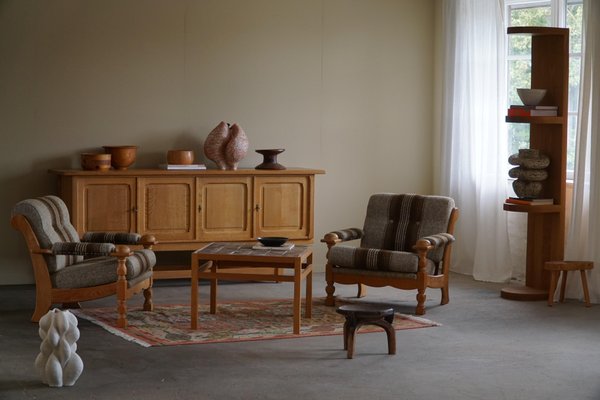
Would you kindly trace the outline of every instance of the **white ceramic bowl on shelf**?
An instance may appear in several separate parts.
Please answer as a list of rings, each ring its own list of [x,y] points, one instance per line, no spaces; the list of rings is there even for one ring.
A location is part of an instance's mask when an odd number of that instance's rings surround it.
[[[539,104],[547,93],[547,89],[534,89],[518,88],[517,93],[524,105],[531,106],[535,106]]]

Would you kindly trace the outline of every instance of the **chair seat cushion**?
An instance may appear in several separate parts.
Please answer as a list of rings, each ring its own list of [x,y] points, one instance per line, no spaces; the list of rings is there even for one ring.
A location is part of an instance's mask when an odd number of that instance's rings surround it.
[[[339,267],[377,272],[409,273],[416,274],[418,270],[418,258],[417,254],[409,252],[385,250],[377,249],[336,245],[330,249],[328,256],[328,262]],[[426,270],[430,275],[435,269],[435,265],[432,260],[427,260]]]
[[[78,288],[102,285],[116,282],[117,278],[117,258],[110,256],[90,258],[62,269],[51,275],[53,287],[58,288]],[[141,250],[136,250],[133,255],[127,258],[126,265],[127,270],[126,277],[129,286],[133,286],[138,282],[152,275],[152,269],[156,263],[156,256],[152,250],[143,249]]]

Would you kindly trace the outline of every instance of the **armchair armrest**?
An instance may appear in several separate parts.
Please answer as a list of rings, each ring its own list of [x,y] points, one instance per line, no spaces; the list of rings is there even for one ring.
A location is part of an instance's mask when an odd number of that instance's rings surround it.
[[[158,242],[153,235],[146,235],[142,236],[137,233],[123,233],[101,232],[88,232],[83,235],[82,242],[99,243],[109,243],[127,245],[141,245],[147,249],[152,249],[152,246],[156,245]]]
[[[420,240],[424,240],[428,242],[432,246],[430,249],[438,248],[455,241],[455,239],[453,235],[449,233],[440,233],[421,238]]]
[[[52,245],[51,252],[55,255],[76,255],[92,257],[113,255],[117,247],[111,243],[95,243],[73,242],[57,242]]]
[[[136,233],[114,232],[88,232],[83,235],[81,242],[100,243],[127,244],[133,245],[138,244],[142,236]]]
[[[152,249],[152,247],[158,243],[154,235],[143,235],[139,241],[139,244],[142,244],[144,248],[148,249]]]
[[[359,228],[350,228],[327,233],[321,241],[321,242],[326,243],[330,247],[338,243],[353,240],[359,239],[363,237],[363,230]]]

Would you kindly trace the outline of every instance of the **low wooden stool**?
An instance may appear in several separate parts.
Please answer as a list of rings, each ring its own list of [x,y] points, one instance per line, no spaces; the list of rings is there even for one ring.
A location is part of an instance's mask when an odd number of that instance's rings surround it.
[[[396,348],[395,331],[393,327],[394,312],[393,308],[389,308],[373,305],[357,305],[344,305],[337,308],[337,312],[345,316],[346,320],[344,324],[344,349],[347,350],[347,358],[353,359],[355,334],[359,327],[363,325],[375,325],[383,328],[387,334],[388,344],[388,354],[396,354]]]
[[[548,300],[548,306],[553,306],[554,293],[556,289],[559,275],[562,271],[562,278],[560,294],[560,302],[564,302],[566,284],[568,271],[580,271],[585,303],[586,308],[591,306],[590,301],[586,275],[585,271],[593,269],[593,262],[583,261],[548,261],[550,262],[545,262],[544,269],[551,272],[551,277]]]

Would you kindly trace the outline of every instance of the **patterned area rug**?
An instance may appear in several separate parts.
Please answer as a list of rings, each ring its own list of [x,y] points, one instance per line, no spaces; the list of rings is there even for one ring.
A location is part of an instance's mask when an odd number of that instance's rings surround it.
[[[324,299],[313,299],[313,315],[311,319],[301,318],[301,334],[295,336],[292,331],[292,305],[289,299],[275,300],[243,301],[217,304],[217,314],[209,314],[207,304],[199,305],[199,330],[190,330],[190,305],[155,305],[154,312],[146,312],[132,308],[128,310],[128,327],[124,329],[116,327],[116,307],[70,310],[78,317],[88,320],[125,339],[146,347],[158,346],[228,342],[330,335],[342,335],[344,317],[336,312],[334,307],[324,306]],[[394,320],[395,330],[411,329],[438,326],[435,322],[422,318],[396,313]],[[360,328],[359,333],[382,331],[379,327],[366,325]]]

